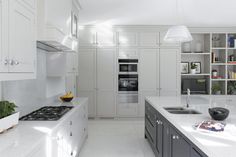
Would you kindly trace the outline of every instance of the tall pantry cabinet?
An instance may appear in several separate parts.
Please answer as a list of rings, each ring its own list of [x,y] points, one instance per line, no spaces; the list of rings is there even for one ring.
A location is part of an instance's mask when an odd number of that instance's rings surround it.
[[[78,80],[79,84],[78,89],[78,96],[84,96],[89,97],[89,117],[93,117],[97,116],[102,117],[114,117],[115,111],[115,59],[116,53],[115,49],[109,48],[91,48],[87,49],[79,49],[79,73]]]

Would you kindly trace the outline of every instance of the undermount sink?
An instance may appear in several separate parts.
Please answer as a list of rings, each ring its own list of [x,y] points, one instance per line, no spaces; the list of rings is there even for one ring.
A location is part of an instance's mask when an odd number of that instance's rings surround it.
[[[167,107],[163,109],[167,110],[169,113],[174,114],[201,114],[201,113],[197,111],[192,109],[188,109],[181,107]]]
[[[185,108],[181,107],[167,107],[163,109],[170,111],[173,110],[179,110],[177,111],[182,110],[187,110]]]

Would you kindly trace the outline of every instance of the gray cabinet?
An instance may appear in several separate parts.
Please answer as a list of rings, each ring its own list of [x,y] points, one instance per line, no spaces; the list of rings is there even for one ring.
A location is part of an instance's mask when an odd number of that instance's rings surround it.
[[[171,154],[170,152],[170,157],[190,157],[190,149],[191,147],[189,143],[187,142],[186,141],[174,128],[171,128],[170,131],[170,150]]]
[[[187,138],[178,130],[155,109],[146,101],[145,102],[145,136],[150,144],[150,145],[154,152],[156,157],[208,157],[202,152]]]

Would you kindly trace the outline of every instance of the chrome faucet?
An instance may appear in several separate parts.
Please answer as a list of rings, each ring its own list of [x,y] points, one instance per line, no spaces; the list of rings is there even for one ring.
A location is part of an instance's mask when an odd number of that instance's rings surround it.
[[[186,105],[187,108],[189,108],[190,104],[190,98],[191,92],[189,88],[188,87],[187,92]]]

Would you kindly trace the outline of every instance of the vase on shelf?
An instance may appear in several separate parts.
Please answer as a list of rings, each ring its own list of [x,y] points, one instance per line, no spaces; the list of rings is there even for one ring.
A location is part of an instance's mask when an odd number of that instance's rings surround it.
[[[190,72],[192,74],[196,74],[196,69],[191,69]]]

